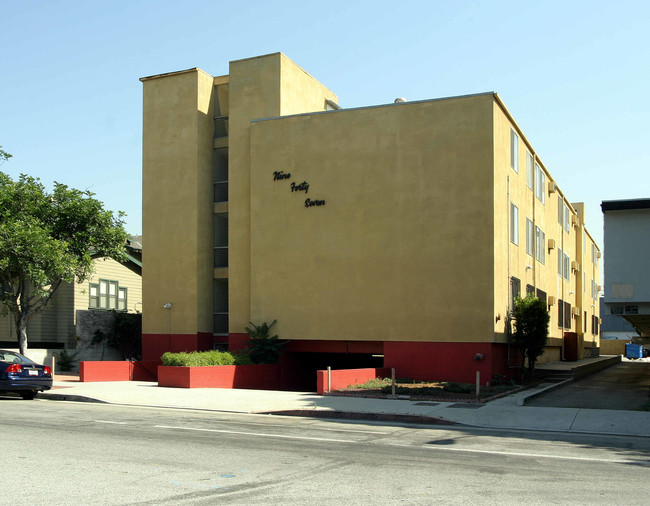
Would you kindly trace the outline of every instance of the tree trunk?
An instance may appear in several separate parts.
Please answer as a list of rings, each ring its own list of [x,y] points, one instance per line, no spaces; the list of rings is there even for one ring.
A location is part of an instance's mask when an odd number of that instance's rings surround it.
[[[15,318],[16,326],[17,338],[19,346],[20,354],[25,355],[27,351],[28,346],[27,333],[27,321],[22,318]]]

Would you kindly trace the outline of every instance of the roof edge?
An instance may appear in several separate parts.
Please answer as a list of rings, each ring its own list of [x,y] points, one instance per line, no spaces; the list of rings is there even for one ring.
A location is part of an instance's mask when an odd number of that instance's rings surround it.
[[[638,199],[616,200],[606,201],[602,201],[601,208],[603,213],[610,211],[629,210],[650,209],[650,199],[646,198],[640,198]]]

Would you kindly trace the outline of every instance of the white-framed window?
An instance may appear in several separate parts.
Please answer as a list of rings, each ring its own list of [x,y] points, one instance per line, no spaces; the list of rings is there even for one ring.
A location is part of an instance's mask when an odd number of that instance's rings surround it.
[[[510,239],[512,243],[518,245],[518,207],[511,202],[510,207]]]
[[[563,252],[561,248],[558,248],[558,275],[563,278]]]
[[[538,261],[543,264],[545,263],[545,234],[539,227],[535,226],[535,256]]]
[[[527,218],[526,221],[526,253],[534,257],[534,247],[535,235],[533,222]]]
[[[564,210],[564,203],[562,195],[558,195],[558,222],[561,226],[563,225],[564,217],[564,213],[563,208]]]
[[[94,309],[113,309],[123,311],[127,309],[127,287],[120,287],[118,282],[109,280],[100,279],[97,283],[89,283],[89,308]]]
[[[540,164],[535,164],[536,174],[536,187],[535,192],[538,199],[543,204],[545,204],[545,200],[546,188],[545,190],[546,180],[545,174],[544,172],[539,165]]]
[[[510,163],[511,167],[514,171],[518,173],[518,137],[514,130],[515,129],[511,129],[510,136]]]
[[[533,157],[531,153],[527,151],[526,154],[526,180],[528,188],[533,189],[534,183],[534,164]]]

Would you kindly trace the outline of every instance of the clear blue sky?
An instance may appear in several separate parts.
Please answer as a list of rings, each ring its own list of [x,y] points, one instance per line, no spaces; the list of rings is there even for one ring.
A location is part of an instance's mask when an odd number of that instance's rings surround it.
[[[15,156],[0,169],[14,177],[23,171],[49,184],[54,181],[93,191],[110,209],[126,211],[128,232],[141,233],[141,77],[199,66],[212,75],[228,74],[228,61],[281,51],[336,93],[343,108],[388,103],[399,97],[416,100],[489,91],[497,91],[557,182],[572,202],[586,202],[588,228],[602,246],[602,200],[650,197],[650,1],[400,1],[262,1],[176,0],[122,1],[0,1],[2,24],[0,31],[0,145]]]

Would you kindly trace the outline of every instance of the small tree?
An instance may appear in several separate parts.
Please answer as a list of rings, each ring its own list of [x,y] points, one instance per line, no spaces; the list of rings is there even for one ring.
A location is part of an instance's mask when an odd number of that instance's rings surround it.
[[[511,314],[514,321],[515,331],[512,337],[512,345],[520,352],[525,375],[530,379],[532,378],[536,361],[543,354],[547,339],[550,317],[548,313],[545,301],[539,299],[531,294],[528,294],[526,298],[515,297],[515,306]]]
[[[53,192],[47,192],[38,179],[23,175],[16,182],[0,171],[0,302],[3,313],[10,312],[14,318],[18,342],[21,354],[27,351],[27,322],[48,306],[61,283],[84,282],[93,272],[92,254],[121,261],[125,259],[125,246],[127,235],[123,227],[122,212],[116,216],[110,211],[104,210],[102,203],[94,198],[92,192],[76,190],[55,182]]]
[[[250,339],[250,343],[248,351],[252,361],[257,364],[266,364],[277,363],[281,353],[288,341],[280,341],[277,335],[270,336],[270,330],[277,321],[276,319],[269,325],[265,322],[259,325],[249,322],[253,328],[247,327],[245,328],[249,335]]]
[[[127,313],[123,311],[112,310],[110,322],[105,332],[100,329],[95,330],[91,343],[92,345],[99,344],[105,341],[112,347],[120,352],[124,360],[140,360],[142,347],[141,337],[142,331],[142,317],[141,313]]]

